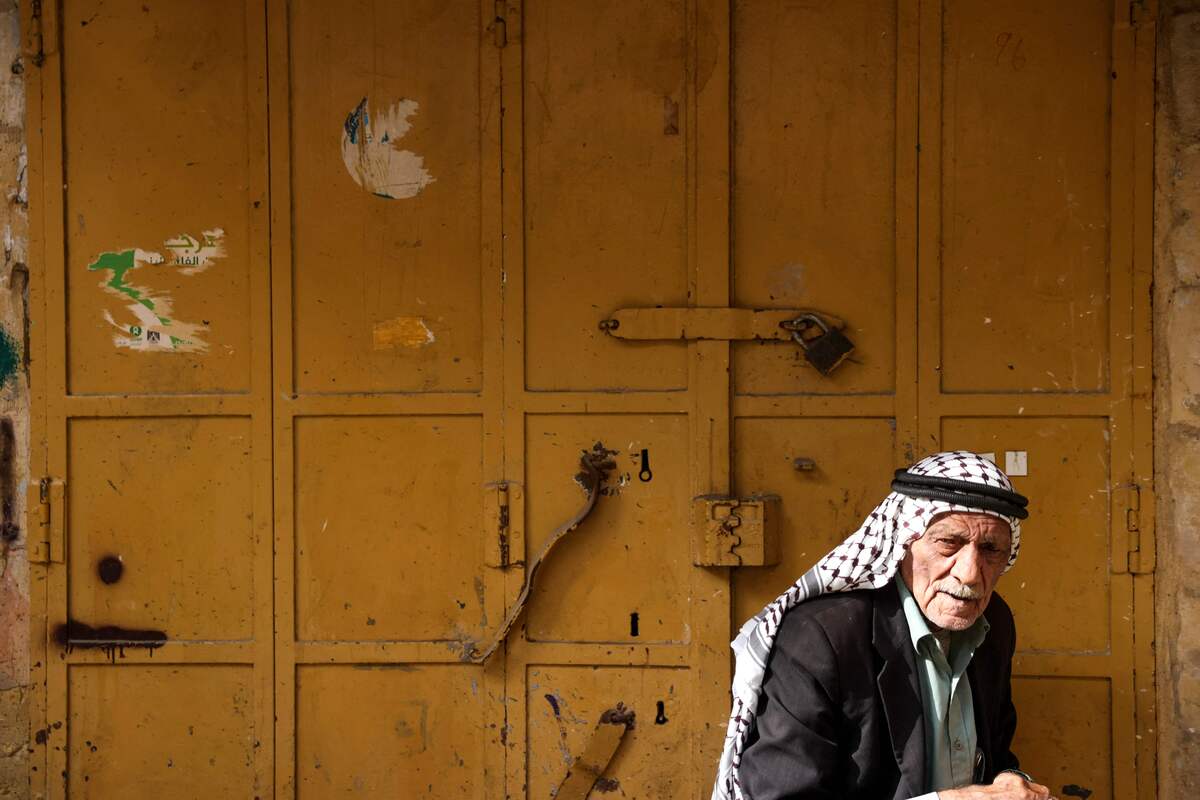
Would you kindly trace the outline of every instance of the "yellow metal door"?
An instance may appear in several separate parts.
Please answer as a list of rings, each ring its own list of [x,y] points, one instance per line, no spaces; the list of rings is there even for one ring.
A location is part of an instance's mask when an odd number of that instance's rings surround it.
[[[812,4],[743,2],[734,6],[734,296],[738,305],[814,306],[843,318],[857,349],[851,361],[824,380],[784,350],[746,343],[734,349],[734,477],[739,494],[767,487],[783,496],[783,557],[778,568],[735,574],[735,620],[751,614],[858,524],[884,491],[892,469],[937,449],[963,448],[991,454],[1034,502],[1019,563],[999,588],[1016,613],[1018,640],[1014,687],[1020,721],[1015,748],[1025,767],[1061,797],[1154,797],[1150,574],[1152,564],[1149,442],[1149,133],[1153,40],[1152,13],[1125,3],[898,3]]]
[[[268,4],[271,84],[276,537],[275,792],[278,797],[498,797],[503,791],[505,712],[502,655],[481,666],[461,659],[503,619],[505,573],[488,565],[484,485],[504,478],[500,347],[499,57],[487,27],[494,13],[477,2],[303,2]]]
[[[1023,529],[1023,556],[1001,586],[1015,613],[1019,633],[1013,691],[1021,718],[1015,747],[1028,767],[1063,796],[1155,797],[1152,661],[1152,529],[1150,393],[1150,134],[1153,80],[1153,12],[1137,3],[1074,1],[1054,4],[950,4],[923,14],[921,34],[942,44],[921,54],[920,273],[920,442],[991,452],[1038,507]]]
[[[272,735],[271,426],[264,31],[261,9],[237,0],[148,4],[82,2],[35,4],[27,30],[43,33],[40,82],[31,84],[29,118],[45,125],[29,144],[37,175],[31,184],[41,256],[33,353],[37,443],[44,480],[30,492],[31,536],[43,536],[48,567],[34,589],[46,607],[45,638],[34,646],[45,693],[34,745],[46,755],[33,776],[36,796],[85,797],[249,796],[270,791]]]
[[[600,717],[618,707],[637,716],[606,767],[604,788],[639,797],[707,797],[725,725],[731,632],[860,522],[897,467],[941,446],[990,451],[1037,503],[1020,564],[1000,587],[1018,614],[1019,747],[1028,767],[1066,796],[1153,797],[1148,428],[1148,108],[1154,32],[1124,3],[986,5],[625,0],[603,3],[277,0],[211,3],[27,3],[31,52],[42,53],[30,83],[32,205],[43,267],[33,285],[36,470],[48,477],[30,494],[47,634],[33,649],[46,685],[35,744],[47,757],[34,782],[43,796],[298,796],[548,797],[591,751]],[[857,351],[825,377],[789,342],[623,340],[602,328],[617,309],[658,308],[811,308],[843,321]],[[696,567],[693,497],[778,493],[783,556],[775,567]],[[488,660],[478,658],[521,602],[533,557],[588,498],[579,455],[601,448],[613,462],[592,511],[546,558],[513,629]]]
[[[623,0],[610,3],[508,3],[504,60],[506,472],[526,483],[528,551],[580,504],[581,492],[572,482],[581,451],[597,444],[613,452],[615,467],[593,514],[549,558],[531,598],[523,630],[511,638],[506,677],[509,713],[508,793],[520,797],[549,797],[587,748],[603,712],[622,704],[637,716],[604,774],[604,789],[633,797],[698,797],[707,794],[723,733],[722,712],[728,707],[728,571],[693,566],[688,519],[692,496],[728,490],[727,343],[621,342],[601,331],[601,322],[620,307],[727,305],[728,128],[723,108],[728,102],[728,9],[720,4]]]

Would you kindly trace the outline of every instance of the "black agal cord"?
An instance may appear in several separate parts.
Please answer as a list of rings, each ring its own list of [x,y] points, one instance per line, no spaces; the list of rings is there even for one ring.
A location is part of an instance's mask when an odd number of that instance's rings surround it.
[[[891,485],[892,490],[907,496],[940,501],[992,511],[1019,519],[1026,519],[1028,515],[1028,499],[1021,494],[999,487],[962,480],[911,473],[904,469],[898,469]]]

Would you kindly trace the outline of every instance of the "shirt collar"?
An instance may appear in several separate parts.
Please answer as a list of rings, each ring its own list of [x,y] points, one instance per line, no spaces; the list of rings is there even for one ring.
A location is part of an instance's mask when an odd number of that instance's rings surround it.
[[[937,649],[932,629],[902,576],[898,572],[894,579],[899,595],[914,649],[919,655],[923,655],[920,643],[928,638],[930,648]],[[968,660],[985,638],[990,626],[985,616],[981,614],[973,625],[964,631],[951,632],[952,650],[963,652]]]

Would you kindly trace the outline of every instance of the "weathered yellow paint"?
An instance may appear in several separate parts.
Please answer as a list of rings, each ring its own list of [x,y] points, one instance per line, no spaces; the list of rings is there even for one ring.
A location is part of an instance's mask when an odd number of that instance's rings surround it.
[[[435,337],[423,318],[417,317],[397,317],[377,323],[372,327],[373,346],[377,350],[386,350],[398,347],[419,348],[435,342]]]
[[[1057,789],[1072,782],[1103,798],[1154,795],[1149,599],[1152,563],[1145,244],[1149,142],[1143,134],[1154,32],[1130,27],[1127,3],[916,4],[617,0],[609,3],[254,0],[40,3],[46,62],[29,70],[31,111],[42,127],[29,148],[34,236],[34,463],[65,486],[65,563],[40,564],[38,796],[262,796],[546,797],[584,753],[601,713],[621,702],[638,716],[602,775],[631,797],[706,797],[725,725],[732,630],[858,524],[886,487],[892,469],[940,446],[1026,453],[1030,471],[1017,486],[1035,499],[1021,561],[1000,587],[1018,615],[1019,743],[1028,766]],[[734,570],[694,565],[693,497],[778,494],[779,564]],[[578,455],[601,442],[615,463],[592,512],[549,553],[517,624],[487,662],[471,663],[472,648],[495,637],[526,583],[526,562],[583,503]],[[819,375],[762,309],[817,309],[844,324],[856,352],[829,377]],[[121,637],[165,636],[122,648],[63,647],[53,635],[70,620]],[[1143,489],[1137,531],[1128,527],[1121,485]],[[648,338],[601,328],[620,309]],[[193,348],[169,339],[184,321],[199,342]],[[110,584],[97,571],[112,556],[124,571]]]

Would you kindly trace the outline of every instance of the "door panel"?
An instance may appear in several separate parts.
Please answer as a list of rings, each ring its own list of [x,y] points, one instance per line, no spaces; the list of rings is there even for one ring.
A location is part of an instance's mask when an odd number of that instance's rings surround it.
[[[1106,678],[1017,677],[1013,682],[1014,701],[1021,711],[1014,748],[1021,756],[1022,768],[1057,792],[1070,785],[1078,788],[1072,795],[1105,800],[1115,797],[1111,765],[1113,756],[1111,703],[1112,685]]]
[[[797,349],[747,342],[734,345],[735,389],[742,394],[891,393],[895,387],[896,261],[896,122],[898,10],[894,2],[824,3],[748,0],[734,4],[734,127],[733,244],[735,305],[750,307],[815,308],[846,320],[846,333],[857,347],[853,360],[827,378],[810,368]]]
[[[481,779],[486,742],[481,693],[482,677],[480,668],[467,665],[417,666],[304,666],[298,670],[297,762],[299,799],[354,796],[375,797],[481,798],[488,796],[486,781]]]
[[[84,625],[159,630],[172,640],[241,640],[253,638],[254,597],[253,588],[254,542],[250,420],[229,416],[72,420],[69,430],[70,448],[68,543],[70,617]]]
[[[527,634],[531,640],[593,642],[687,642],[689,588],[692,571],[688,533],[688,479],[689,455],[687,418],[682,415],[593,415],[532,416],[527,419],[527,514],[530,553],[539,551],[544,537],[575,513],[586,495],[572,479],[579,468],[579,454],[597,441],[614,446],[616,467],[585,527],[565,538],[539,575],[528,613]],[[650,471],[642,471],[643,451]]]
[[[946,3],[944,12],[942,210],[945,269],[942,286],[945,302],[942,385],[945,391],[1104,391],[1108,386],[1110,109],[1113,80],[1112,3],[1093,0],[1053,3]]]
[[[1031,498],[1031,517],[1022,524],[1021,556],[997,588],[1013,609],[1018,628],[1019,645],[1022,650],[1087,653],[1106,653],[1112,646],[1109,615],[1104,612],[1112,601],[1108,486],[1116,482],[1109,477],[1109,433],[1106,419],[1059,419],[948,418],[943,420],[943,440],[948,448],[995,453],[1003,470],[1007,453],[1023,453],[1029,476],[1012,477],[1016,489]],[[1069,574],[1064,572],[1064,558],[1070,566]]]
[[[605,775],[610,776],[596,787],[594,794],[613,792],[625,797],[670,798],[695,796],[704,790],[709,776],[691,771],[687,731],[691,731],[693,702],[688,695],[687,672],[678,669],[563,666],[532,668],[528,674],[529,762],[529,798],[552,797],[574,759],[584,751],[603,713],[619,701],[636,712],[634,726],[626,732]]]
[[[604,334],[597,324],[615,310],[625,306],[686,305],[689,295],[687,228],[685,5],[681,0],[626,0],[614,3],[531,3],[524,18],[524,221],[526,281],[527,386],[532,389],[681,389],[687,382],[686,348],[679,343],[644,343],[631,347]]]
[[[242,392],[250,391],[252,201],[261,201],[254,182],[253,129],[251,58],[242,22],[243,0],[193,0],[152,8],[131,0],[113,3],[73,0],[63,7],[63,103],[64,223],[69,311],[67,379],[72,394]]]
[[[468,0],[385,3],[363,0],[337,5],[311,0],[291,4],[291,162],[293,216],[295,384],[300,393],[478,391],[481,384],[482,334],[480,280],[482,241],[483,147],[479,4]]]
[[[484,588],[482,530],[481,427],[478,417],[311,417],[296,421],[296,556],[297,638],[304,640],[457,640],[480,637],[488,624],[482,596]]]
[[[201,799],[216,796],[243,797],[254,784],[254,751],[261,745],[254,721],[253,672],[245,666],[75,665],[69,669],[70,712],[67,733],[71,769],[66,781],[71,798],[108,798],[117,796],[153,800],[164,797]]]

